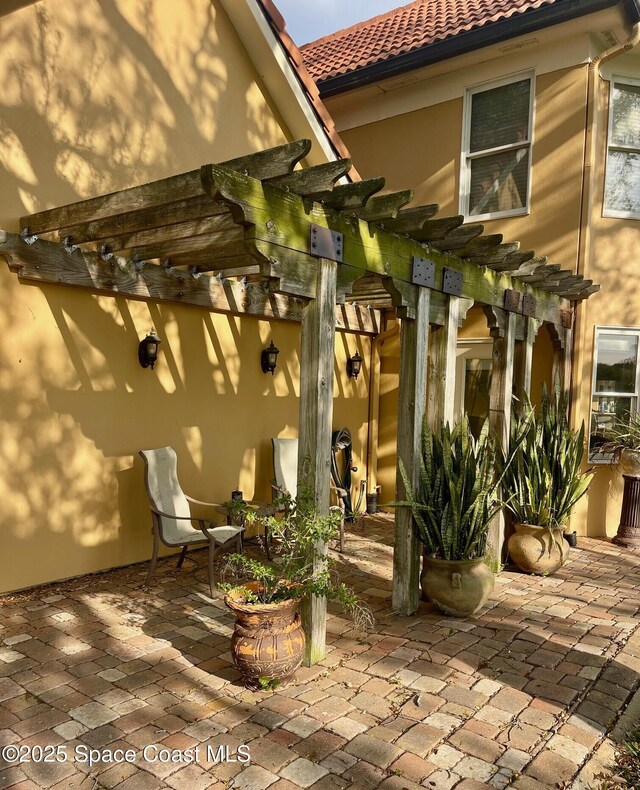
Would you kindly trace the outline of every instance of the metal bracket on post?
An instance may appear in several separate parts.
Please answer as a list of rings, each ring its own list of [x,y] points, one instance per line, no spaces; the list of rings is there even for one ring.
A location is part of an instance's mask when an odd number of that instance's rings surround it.
[[[517,291],[510,289],[506,289],[504,295],[504,309],[509,312],[520,313],[521,311],[521,302],[523,294]]]
[[[443,287],[442,289],[444,293],[455,296],[459,296],[462,294],[463,278],[462,273],[456,270],[448,268],[443,268]]]
[[[412,283],[424,287],[435,288],[435,263],[427,259],[414,256],[412,258]]]
[[[536,300],[534,296],[530,294],[524,293],[522,300],[522,315],[529,317],[535,317],[536,309]]]
[[[567,329],[571,329],[573,324],[573,310],[562,310],[561,312],[562,326]]]
[[[343,262],[343,234],[324,227],[310,224],[310,241],[309,254],[313,256],[339,262]]]

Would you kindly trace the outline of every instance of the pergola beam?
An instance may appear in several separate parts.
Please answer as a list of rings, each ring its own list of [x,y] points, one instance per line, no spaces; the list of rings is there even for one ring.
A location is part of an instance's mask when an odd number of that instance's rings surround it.
[[[502,308],[505,290],[513,288],[513,280],[506,275],[479,267],[470,261],[454,258],[438,250],[424,246],[414,240],[372,226],[361,220],[356,221],[317,203],[306,207],[301,197],[291,193],[285,193],[259,181],[222,167],[211,166],[211,198],[228,200],[237,221],[247,225],[245,242],[266,258],[273,256],[280,260],[301,255],[309,256],[310,223],[339,232],[343,238],[343,259],[350,267],[412,283],[412,257],[428,257],[435,265],[436,285],[443,282],[444,268],[453,268],[463,274],[462,296],[484,304]],[[556,296],[525,285],[522,290],[535,296],[537,317],[553,323],[561,323],[561,313],[571,306]]]
[[[101,295],[122,296],[136,300],[185,304],[204,308],[210,311],[252,316],[269,320],[301,321],[304,301],[286,294],[271,293],[261,285],[245,285],[240,282],[203,274],[196,276],[187,271],[148,263],[138,267],[122,258],[114,256],[106,262],[95,253],[78,250],[70,254],[58,243],[42,240],[29,244],[18,234],[0,231],[0,256],[5,257],[11,270],[17,273],[21,282],[34,285],[49,284],[79,287]],[[335,311],[335,328],[346,331],[374,335],[382,330],[382,317],[379,311],[351,305],[340,305]]]

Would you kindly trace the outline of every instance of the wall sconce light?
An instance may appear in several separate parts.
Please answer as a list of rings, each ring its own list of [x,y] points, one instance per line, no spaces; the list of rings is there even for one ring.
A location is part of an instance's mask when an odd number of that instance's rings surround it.
[[[360,373],[363,359],[359,354],[357,350],[354,355],[347,359],[347,373],[349,377],[353,377],[356,381]]]
[[[264,374],[270,372],[273,376],[277,363],[277,357],[279,353],[279,349],[274,344],[272,339],[269,346],[261,352],[261,367]]]
[[[138,352],[138,357],[140,364],[143,368],[151,367],[152,370],[158,357],[158,347],[161,340],[153,330],[139,343]]]

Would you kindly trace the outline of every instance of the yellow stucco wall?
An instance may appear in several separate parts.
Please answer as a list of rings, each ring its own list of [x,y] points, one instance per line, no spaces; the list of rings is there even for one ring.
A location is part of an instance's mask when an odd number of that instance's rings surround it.
[[[506,240],[519,240],[523,249],[533,249],[566,266],[574,266],[577,253],[581,189],[587,68],[579,66],[540,75],[536,78],[536,94],[532,165],[531,210],[529,215],[485,221],[486,233],[503,233]],[[363,178],[384,175],[390,190],[414,188],[414,204],[439,203],[442,217],[458,214],[463,101],[462,97],[340,132]]]
[[[223,502],[237,486],[247,496],[270,500],[271,436],[297,436],[299,385],[299,325],[237,318],[185,306],[162,306],[94,295],[62,286],[22,286],[0,258],[0,552],[5,561],[0,572],[0,592],[147,559],[151,552],[150,519],[138,450],[170,444],[177,450],[182,487],[195,498]],[[17,230],[20,215],[169,175],[281,143],[290,137],[220,6],[207,0],[158,0],[154,2],[49,0],[0,19],[0,228]],[[369,339],[339,334],[336,339],[334,426],[351,428],[358,479],[366,473]],[[156,370],[143,370],[137,362],[137,343],[154,326],[163,340]],[[260,352],[272,338],[281,351],[274,378],[260,371]],[[365,361],[357,383],[346,377],[346,357],[357,348]]]

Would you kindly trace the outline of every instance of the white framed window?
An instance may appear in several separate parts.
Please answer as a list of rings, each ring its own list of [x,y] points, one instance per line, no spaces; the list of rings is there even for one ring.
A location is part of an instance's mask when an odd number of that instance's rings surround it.
[[[608,140],[603,213],[604,217],[616,217],[640,219],[640,80],[615,76],[611,83],[610,94]]]
[[[534,74],[530,72],[467,89],[464,97],[460,211],[466,218],[482,220],[496,217],[528,214],[531,174],[531,155],[534,97]]]
[[[593,372],[589,440],[589,461],[609,463],[610,456],[603,453],[601,448],[610,438],[610,431],[616,425],[628,423],[630,414],[638,410],[638,397],[640,393],[640,369],[639,360],[640,338],[640,327],[608,327],[596,326],[595,331]]]

